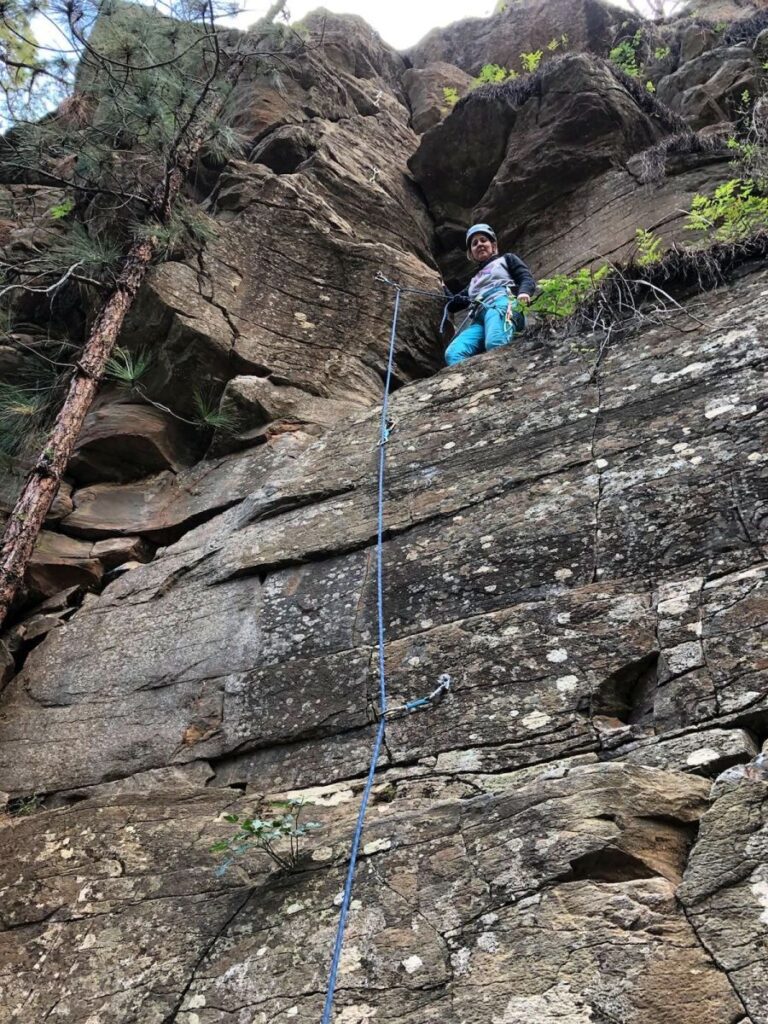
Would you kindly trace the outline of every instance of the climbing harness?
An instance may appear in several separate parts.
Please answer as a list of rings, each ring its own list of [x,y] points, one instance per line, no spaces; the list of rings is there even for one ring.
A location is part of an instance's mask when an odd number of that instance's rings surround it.
[[[450,677],[446,674],[440,675],[437,688],[427,697],[408,702],[400,707],[389,710],[386,680],[383,569],[384,509],[384,486],[387,443],[393,426],[388,410],[401,297],[403,293],[421,294],[444,299],[443,295],[421,289],[401,285],[388,279],[380,271],[375,278],[396,290],[390,337],[380,423],[378,473],[376,571],[377,593],[379,695],[378,722],[369,769],[364,788],[350,852],[350,858],[343,893],[322,1016],[322,1024],[330,1024],[341,956],[357,861],[367,809],[388,720],[435,705],[450,687]]]
[[[492,309],[496,309],[502,321],[504,331],[508,334],[513,326],[516,334],[521,334],[526,328],[526,319],[523,307],[511,287],[507,287],[507,306],[504,314],[490,303],[487,298],[483,299],[477,298],[472,300],[466,315],[460,324],[456,328],[456,336],[458,336],[468,323],[477,323],[485,313]],[[446,306],[441,332],[447,317],[447,308]],[[516,316],[520,318],[516,324],[515,320]]]

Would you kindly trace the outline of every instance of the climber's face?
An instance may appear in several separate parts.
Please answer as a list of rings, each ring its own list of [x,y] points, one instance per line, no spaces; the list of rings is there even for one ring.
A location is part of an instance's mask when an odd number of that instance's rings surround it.
[[[471,238],[470,245],[470,256],[476,262],[483,262],[492,256],[498,251],[496,243],[487,235],[482,233],[478,233]]]

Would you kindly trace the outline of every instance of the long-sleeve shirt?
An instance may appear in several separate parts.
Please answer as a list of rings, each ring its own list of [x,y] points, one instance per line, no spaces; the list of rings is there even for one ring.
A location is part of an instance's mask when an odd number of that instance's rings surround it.
[[[466,288],[452,297],[448,305],[449,312],[455,312],[465,308],[474,301],[486,299],[512,285],[515,294],[526,294],[532,297],[536,288],[536,283],[527,265],[516,254],[509,253],[492,257],[474,275]]]

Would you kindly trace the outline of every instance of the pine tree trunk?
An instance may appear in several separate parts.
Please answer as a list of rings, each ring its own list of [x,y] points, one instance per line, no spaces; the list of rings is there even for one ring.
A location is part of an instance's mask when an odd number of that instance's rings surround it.
[[[103,307],[90,331],[63,405],[45,444],[10,515],[0,546],[0,630],[21,585],[37,539],[59,487],[83,424],[97,391],[125,318],[147,273],[157,249],[156,243],[151,238],[135,242],[125,256],[115,289]],[[167,219],[180,193],[186,176],[203,144],[206,128],[220,112],[223,101],[213,92],[202,95],[188,122],[181,130],[162,182],[158,183],[153,194],[152,213],[161,223]],[[268,11],[252,28],[252,32],[270,25],[285,8],[287,0],[275,0]],[[247,54],[237,54],[223,79],[233,86],[243,69]]]
[[[143,240],[134,244],[126,256],[114,291],[100,312],[91,330],[72,378],[66,398],[43,448],[9,517],[0,549],[0,627],[22,582],[40,531],[59,487],[84,421],[98,388],[126,315],[151,264],[156,246],[152,240]]]

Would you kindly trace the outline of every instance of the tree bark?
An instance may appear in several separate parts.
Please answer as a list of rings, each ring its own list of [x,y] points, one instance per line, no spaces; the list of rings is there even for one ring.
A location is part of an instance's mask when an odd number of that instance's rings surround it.
[[[90,408],[126,315],[131,306],[151,264],[157,246],[150,240],[143,240],[133,244],[126,257],[114,291],[103,307],[92,327],[80,360],[73,374],[66,397],[44,446],[9,517],[0,549],[0,627],[4,621],[11,604],[21,584],[40,531],[57,492],[85,418]]]

